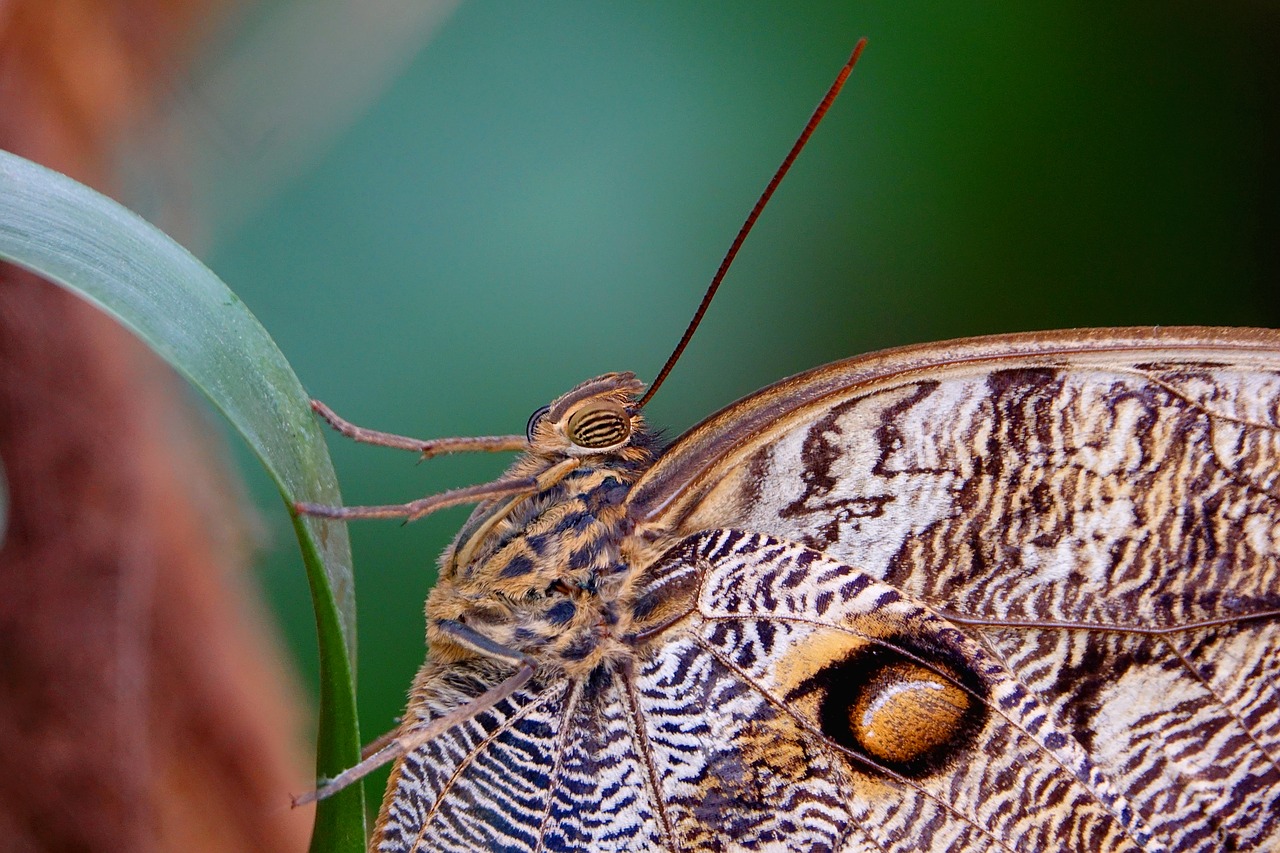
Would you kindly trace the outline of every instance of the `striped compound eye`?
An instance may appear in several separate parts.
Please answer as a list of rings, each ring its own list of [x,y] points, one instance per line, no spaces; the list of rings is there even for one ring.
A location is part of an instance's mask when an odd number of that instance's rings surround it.
[[[602,450],[618,446],[626,442],[631,432],[631,419],[625,409],[618,405],[596,402],[581,409],[570,417],[567,426],[567,435],[574,444],[583,448],[595,450]]]

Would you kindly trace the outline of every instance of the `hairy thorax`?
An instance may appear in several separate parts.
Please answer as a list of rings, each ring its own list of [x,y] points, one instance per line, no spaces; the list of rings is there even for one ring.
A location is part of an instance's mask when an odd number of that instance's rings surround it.
[[[589,458],[554,485],[534,494],[497,499],[480,505],[441,559],[440,579],[427,600],[428,641],[435,664],[468,657],[439,626],[447,620],[462,623],[495,643],[531,657],[543,671],[559,669],[572,677],[582,677],[607,660],[631,653],[621,641],[630,628],[630,602],[635,574],[623,556],[623,543],[632,531],[623,506],[630,488],[656,458],[652,440],[641,440],[621,452]],[[537,476],[562,460],[529,453],[516,462],[507,477]]]

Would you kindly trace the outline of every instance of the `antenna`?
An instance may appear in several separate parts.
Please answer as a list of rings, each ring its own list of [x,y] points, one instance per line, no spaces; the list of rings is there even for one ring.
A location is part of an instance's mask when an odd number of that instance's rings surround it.
[[[866,45],[867,39],[863,38],[857,42],[850,57],[839,73],[745,220],[708,287],[699,306],[679,342],[651,385],[636,405],[636,409],[642,408],[654,395],[674,367],[698,327],[732,262],[763,209],[804,146],[836,98]]]

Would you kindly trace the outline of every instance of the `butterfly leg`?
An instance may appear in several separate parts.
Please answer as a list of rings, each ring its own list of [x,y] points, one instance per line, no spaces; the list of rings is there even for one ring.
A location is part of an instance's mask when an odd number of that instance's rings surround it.
[[[403,504],[373,506],[337,507],[305,502],[294,503],[297,514],[341,520],[403,518],[409,521],[414,521],[438,510],[459,505],[478,503],[485,500],[539,491],[553,485],[581,464],[581,459],[571,458],[554,465],[534,477],[503,480],[450,490]]]
[[[342,520],[402,518],[414,520],[444,508],[532,491],[537,487],[537,479],[531,477],[512,480],[501,480],[490,483],[450,490],[403,504],[374,506],[337,507],[300,501],[294,504],[295,511],[302,515]]]
[[[332,796],[382,766],[407,754],[457,725],[463,723],[509,697],[528,682],[536,670],[537,663],[527,655],[494,642],[462,623],[451,620],[441,620],[432,624],[460,645],[486,656],[515,663],[517,667],[513,674],[469,702],[419,728],[412,728],[395,736],[358,763],[319,785],[315,790],[292,799],[295,807]]]
[[[340,434],[357,442],[421,453],[422,460],[444,454],[459,452],[488,452],[521,451],[529,449],[526,436],[518,435],[445,438],[424,440],[360,427],[342,418],[323,402],[313,399],[310,404],[313,410]]]
[[[361,751],[361,758],[365,759],[379,751],[390,743],[396,737],[399,727],[403,720],[403,716],[394,718],[395,727],[386,732],[364,745]]]

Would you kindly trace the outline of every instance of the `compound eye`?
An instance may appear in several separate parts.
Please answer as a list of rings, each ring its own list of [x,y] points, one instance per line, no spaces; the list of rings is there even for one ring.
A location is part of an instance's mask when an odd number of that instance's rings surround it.
[[[550,410],[550,406],[543,406],[532,413],[528,420],[526,427],[526,436],[529,442],[533,444],[534,438],[534,431],[539,421],[548,414]]]
[[[577,446],[588,449],[604,449],[620,445],[629,438],[631,430],[631,418],[622,406],[596,403],[585,407],[572,415],[567,424],[567,436]]]

